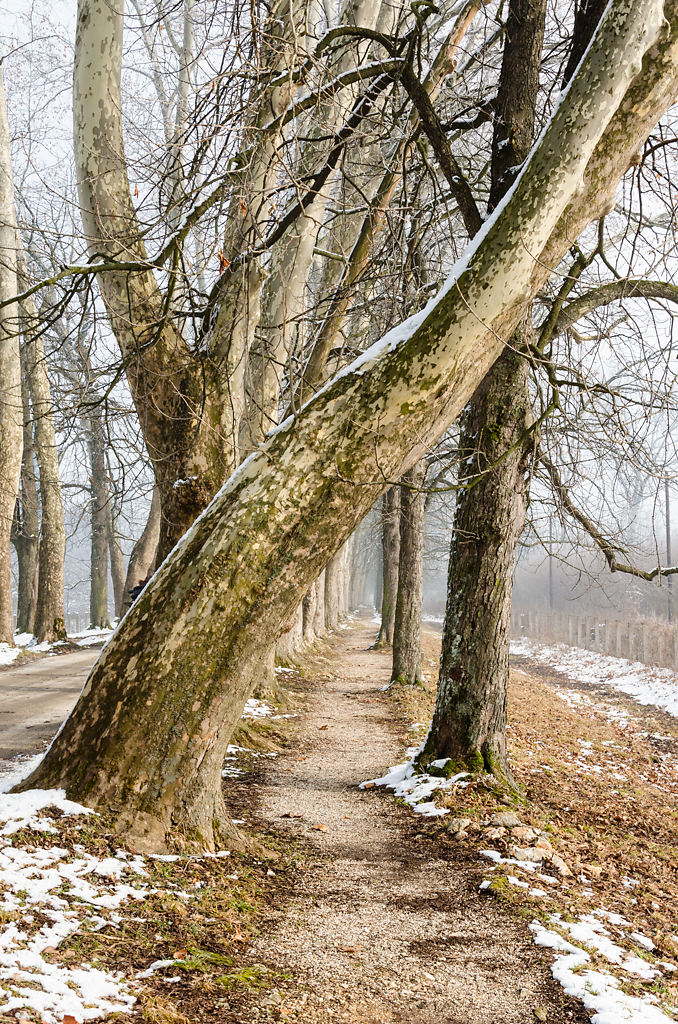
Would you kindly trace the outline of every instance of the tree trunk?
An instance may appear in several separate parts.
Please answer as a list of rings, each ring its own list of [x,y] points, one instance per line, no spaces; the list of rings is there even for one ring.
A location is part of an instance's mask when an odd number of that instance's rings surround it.
[[[110,477],[109,479],[109,501],[107,505],[107,534],[110,568],[114,598],[114,613],[116,618],[121,618],[125,594],[125,563],[116,526],[116,518],[113,511],[112,495],[110,493]]]
[[[422,684],[422,644],[423,544],[425,509],[425,495],[423,489],[427,466],[423,459],[404,475],[400,491],[400,533],[398,583],[393,640],[393,650],[392,681],[407,684]]]
[[[22,358],[23,442],[20,489],[16,505],[12,539],[17,556],[18,570],[17,607],[16,626],[19,633],[34,633],[38,584],[39,508],[34,458],[32,419],[24,356]]]
[[[303,639],[305,645],[309,645],[316,639],[315,628],[317,593],[317,588],[315,582],[309,589],[303,601]]]
[[[0,642],[13,644],[14,626],[10,547],[13,519],[22,466],[23,416],[18,308],[16,303],[10,302],[0,308]],[[5,102],[3,73],[0,65],[0,300],[5,302],[17,294],[16,249],[16,221],[10,147],[10,135]]]
[[[35,636],[40,641],[53,641],[65,638],[64,609],[64,567],[66,538],[57,445],[54,424],[54,410],[43,342],[40,316],[32,296],[22,302],[20,311],[25,350],[25,360],[33,420],[34,449],[38,468],[41,515],[40,526],[38,588],[35,624]],[[19,287],[24,290],[30,283],[22,242],[17,231],[18,259],[17,263]]]
[[[116,828],[140,848],[157,850],[170,843],[202,848],[223,836],[238,840],[224,810],[220,775],[226,748],[262,664],[314,579],[377,500],[385,480],[401,477],[454,421],[499,355],[555,261],[541,258],[545,251],[562,258],[571,241],[608,201],[633,153],[675,97],[678,86],[678,11],[667,7],[667,24],[656,0],[613,0],[602,27],[504,207],[484,226],[484,235],[431,303],[340,374],[239,468],[159,569],[95,664],[77,704],[39,766],[20,788],[65,786],[69,795],[110,813]],[[638,62],[652,45],[640,75]]]
[[[122,608],[123,614],[132,604],[131,592],[136,586],[147,578],[155,564],[160,528],[161,511],[159,491],[156,485],[153,490],[151,503],[146,523],[140,536],[134,545],[129,559],[124,587],[124,594]]]
[[[109,495],[107,483],[105,451],[105,437],[101,409],[94,405],[88,416],[88,433],[87,442],[90,465],[90,512],[91,534],[90,583],[90,628],[110,628],[108,609],[108,515]]]
[[[460,493],[455,512],[448,580],[448,597],[436,708],[425,751],[425,757],[450,757],[453,764],[492,772],[511,783],[506,757],[506,737],[511,603],[515,550],[524,522],[526,503],[526,468],[534,437],[522,439],[532,418],[528,388],[528,367],[517,353],[524,349],[525,338],[519,330],[514,336],[512,349],[501,356],[472,400],[463,420],[460,438],[460,461],[468,486]],[[511,185],[518,165],[525,159],[532,142],[547,0],[511,0],[497,102],[491,172],[490,209],[494,208]],[[573,49],[581,58],[599,18],[589,27],[588,38],[582,39],[583,15],[602,5],[596,0],[588,0],[577,13]]]
[[[315,602],[314,629],[315,635],[319,638],[325,635],[326,630],[325,615],[325,568],[313,584],[316,593]]]
[[[398,486],[392,486],[384,495],[382,501],[382,574],[381,597],[381,624],[375,648],[390,647],[393,642],[398,586],[399,554],[400,546],[400,498]]]
[[[464,768],[491,772],[511,781],[506,761],[506,724],[512,578],[516,546],[524,524],[526,505],[526,471],[531,444],[521,441],[532,418],[526,359],[507,349],[484,381],[463,416],[460,443],[460,464],[467,468],[469,486],[458,492],[448,576],[448,592],[436,706],[424,753],[425,759],[451,758],[455,770]]]
[[[339,621],[338,592],[339,590],[340,560],[340,556],[338,552],[334,557],[330,559],[326,567],[325,572],[324,602],[325,606],[324,620],[326,629],[334,630],[337,626]]]

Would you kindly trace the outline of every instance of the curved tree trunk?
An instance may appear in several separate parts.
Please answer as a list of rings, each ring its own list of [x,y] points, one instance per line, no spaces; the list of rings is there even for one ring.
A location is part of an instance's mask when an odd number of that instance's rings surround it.
[[[141,848],[160,848],[169,842],[201,847],[234,830],[224,811],[220,775],[226,748],[261,665],[309,586],[378,499],[383,480],[403,475],[456,418],[502,350],[501,337],[510,337],[553,264],[533,254],[566,252],[569,242],[605,204],[631,157],[678,91],[678,11],[667,10],[670,31],[662,31],[662,5],[653,0],[614,0],[595,40],[503,210],[486,223],[483,237],[429,306],[391,333],[334,380],[238,469],[160,568],[96,662],[76,706],[38,768],[20,787],[64,785],[70,795],[112,814],[117,828]],[[653,45],[638,76],[639,59]],[[550,243],[553,233],[562,239],[558,247]]]
[[[377,649],[391,646],[393,642],[398,586],[400,539],[400,496],[398,487],[394,486],[384,493],[382,501],[382,547],[381,624],[375,645]]]
[[[0,642],[13,644],[14,624],[10,548],[11,535],[22,464],[23,424],[23,412],[19,334],[19,312],[16,302],[0,307]],[[10,136],[5,101],[3,73],[0,65],[0,299],[6,301],[17,294],[16,249],[16,221],[10,147]]]
[[[156,484],[153,490],[151,503],[146,523],[140,536],[134,545],[129,559],[125,581],[122,608],[123,614],[132,604],[131,592],[136,586],[147,578],[155,565],[160,529],[161,512],[159,491]]]
[[[398,586],[394,625],[393,646],[392,681],[407,684],[422,684],[422,640],[423,546],[425,508],[425,495],[423,491],[426,469],[426,461],[422,460],[404,475],[400,491],[400,532]]]

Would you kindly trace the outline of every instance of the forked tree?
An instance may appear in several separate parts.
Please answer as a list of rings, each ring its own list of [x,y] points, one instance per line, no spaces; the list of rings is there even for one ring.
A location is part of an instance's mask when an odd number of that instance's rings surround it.
[[[613,0],[590,49],[505,203],[496,210],[436,297],[421,311],[391,331],[310,400],[237,469],[170,554],[100,656],[73,711],[40,766],[22,786],[64,786],[70,795],[113,814],[117,829],[140,848],[158,849],[169,842],[208,848],[223,838],[239,841],[222,802],[221,771],[226,748],[262,662],[309,586],[374,504],[388,479],[398,479],[456,418],[520,322],[530,302],[577,235],[604,208],[633,155],[678,91],[678,10],[655,0]]]

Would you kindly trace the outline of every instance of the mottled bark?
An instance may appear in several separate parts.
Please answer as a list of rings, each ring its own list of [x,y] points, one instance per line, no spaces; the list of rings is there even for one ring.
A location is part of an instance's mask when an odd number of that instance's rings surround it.
[[[398,580],[393,639],[392,681],[407,684],[422,684],[422,639],[423,545],[425,508],[425,494],[423,489],[427,466],[422,460],[404,475],[400,490],[400,506],[399,529],[400,534]]]
[[[391,646],[393,641],[398,585],[400,537],[400,496],[398,486],[392,486],[384,495],[382,501],[382,553],[381,570],[382,574],[381,591],[381,623],[375,647],[380,648]]]
[[[69,794],[111,814],[117,828],[141,848],[160,848],[169,842],[208,847],[224,834],[234,838],[221,796],[221,769],[226,747],[260,667],[309,586],[379,497],[383,479],[400,478],[454,421],[494,362],[553,265],[533,256],[544,252],[567,211],[569,232],[582,229],[608,197],[638,144],[672,101],[678,89],[678,11],[669,11],[670,32],[661,32],[662,5],[651,0],[614,0],[597,38],[505,207],[489,223],[473,254],[431,304],[331,382],[238,469],[164,563],[101,654],[74,709],[44,759],[22,787],[65,785]],[[581,185],[601,164],[609,167],[605,196]],[[623,100],[624,131],[610,123]],[[651,47],[639,76],[635,78],[645,51]],[[607,152],[611,137],[617,145],[613,156]]]
[[[253,262],[225,273],[210,309],[210,328],[202,350],[198,354],[180,332],[177,320],[166,315],[165,298],[150,267],[141,270],[107,269],[98,275],[99,288],[126,366],[127,377],[159,489],[162,510],[158,554],[162,560],[239,462],[238,433],[244,402],[244,383],[248,352],[259,318],[260,268]],[[79,197],[84,233],[93,260],[147,265],[147,255],[130,190],[123,143],[120,82],[124,12],[124,0],[113,6],[106,0],[79,0],[74,67],[74,138]],[[277,174],[277,134],[261,130],[264,121],[289,102],[290,88],[288,83],[260,94],[260,124],[256,116],[246,138],[254,146],[245,164],[243,185],[255,199],[242,192],[233,197],[232,236],[224,240],[224,257],[231,263],[258,238],[269,213],[269,195]],[[292,55],[304,17],[304,7],[291,13],[287,0],[282,0],[271,12],[261,56],[271,58],[269,70],[292,64]],[[281,38],[281,32],[291,35],[291,42]]]
[[[14,624],[10,551],[11,533],[22,465],[23,419],[18,308],[14,302],[0,308],[0,642],[13,643]],[[3,73],[0,65],[0,298],[4,301],[17,294],[16,249],[16,221],[10,147],[10,136],[5,101]]]
[[[526,360],[514,351],[506,350],[476,393],[462,419],[460,445],[461,464],[468,486],[459,492],[455,514],[448,579],[448,592],[436,707],[424,754],[427,759],[450,757],[453,766],[492,772],[511,780],[506,761],[506,725],[512,578],[516,545],[523,528],[526,508],[526,471],[530,447],[522,441],[532,417]]]
[[[34,633],[37,601],[38,577],[39,515],[38,490],[35,469],[32,421],[24,355],[22,354],[23,444],[20,487],[16,505],[12,536],[12,541],[17,555],[18,573],[16,627],[19,633]]]
[[[124,595],[122,609],[124,613],[131,604],[131,591],[149,575],[155,565],[160,529],[161,510],[159,492],[156,485],[153,490],[150,508],[144,529],[134,545],[129,559],[124,587]]]

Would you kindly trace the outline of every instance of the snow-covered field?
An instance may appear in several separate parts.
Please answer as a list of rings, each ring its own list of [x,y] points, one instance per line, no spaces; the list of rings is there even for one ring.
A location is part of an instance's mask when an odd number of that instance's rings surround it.
[[[563,644],[544,644],[525,637],[511,642],[511,655],[524,657],[561,673],[573,681],[608,687],[624,693],[643,705],[653,705],[678,717],[678,676],[669,669],[649,666]]]

